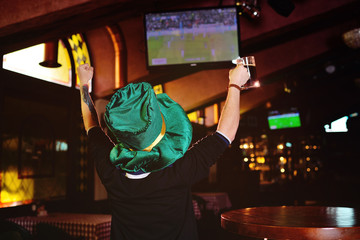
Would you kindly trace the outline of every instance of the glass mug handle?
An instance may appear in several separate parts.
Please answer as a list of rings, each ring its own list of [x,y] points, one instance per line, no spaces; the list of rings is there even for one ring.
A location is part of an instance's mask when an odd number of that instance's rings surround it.
[[[244,59],[240,57],[236,57],[238,58],[232,60],[232,63],[236,65],[241,63],[242,64],[244,65]]]

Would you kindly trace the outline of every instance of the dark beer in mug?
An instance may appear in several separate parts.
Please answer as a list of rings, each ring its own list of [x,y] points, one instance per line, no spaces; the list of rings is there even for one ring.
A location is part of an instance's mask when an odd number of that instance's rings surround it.
[[[254,56],[246,56],[248,57],[243,57],[241,58],[244,65],[247,69],[250,77],[249,76],[249,80],[240,88],[244,90],[246,89],[260,87],[260,83],[258,79],[257,78],[256,69],[256,65]]]

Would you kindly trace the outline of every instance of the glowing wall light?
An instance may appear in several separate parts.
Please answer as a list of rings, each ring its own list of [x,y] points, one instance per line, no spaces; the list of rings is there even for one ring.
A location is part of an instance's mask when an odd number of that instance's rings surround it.
[[[44,61],[45,44],[40,44],[16,51],[3,55],[3,67],[4,69],[43,80],[70,87],[71,85],[71,67],[70,58],[66,48],[62,41],[59,41],[58,46],[58,61],[63,66],[56,68],[46,68],[39,65],[39,62]]]
[[[325,130],[325,132],[348,132],[347,126],[346,123],[349,117],[347,116],[345,116],[341,118],[334,121],[329,124],[327,124],[324,126]]]
[[[9,167],[6,172],[3,172],[3,179],[1,189],[1,202],[0,206],[5,206],[11,202],[10,206],[17,205],[16,202],[32,201],[34,194],[34,179],[18,179],[18,169],[15,167]],[[23,186],[26,185],[26,188]]]

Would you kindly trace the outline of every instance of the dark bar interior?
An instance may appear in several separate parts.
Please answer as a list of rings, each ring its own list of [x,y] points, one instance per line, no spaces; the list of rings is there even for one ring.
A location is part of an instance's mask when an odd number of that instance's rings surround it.
[[[261,86],[241,91],[239,127],[235,139],[218,160],[210,169],[209,176],[191,187],[199,239],[259,239],[253,236],[243,238],[221,228],[220,217],[225,211],[256,207],[285,206],[318,206],[359,208],[360,162],[360,1],[354,0],[261,0],[201,0],[197,1],[131,0],[82,0],[66,1],[34,0],[30,1],[8,1],[1,3],[0,36],[0,53],[3,57],[0,72],[0,221],[28,216],[49,216],[53,213],[66,213],[74,218],[88,218],[86,214],[99,216],[90,220],[95,224],[109,224],[110,208],[106,192],[87,153],[87,137],[82,120],[78,74],[76,70],[79,65],[87,63],[96,68],[91,83],[91,95],[98,113],[101,127],[105,128],[104,115],[106,105],[117,90],[131,83],[149,82],[157,93],[165,93],[182,107],[188,115],[193,129],[192,144],[215,131],[226,99],[232,57],[254,56],[256,60],[256,74]],[[179,11],[186,11],[199,18],[182,20],[179,30],[174,30]],[[182,45],[185,40],[199,51],[189,54]],[[211,15],[200,13],[204,9],[211,9]],[[226,27],[219,28],[218,21],[224,21]],[[176,33],[169,38],[163,38],[170,32]],[[109,239],[110,235],[106,235],[97,239]],[[88,239],[77,233],[78,239]],[[0,227],[1,234],[5,225]]]

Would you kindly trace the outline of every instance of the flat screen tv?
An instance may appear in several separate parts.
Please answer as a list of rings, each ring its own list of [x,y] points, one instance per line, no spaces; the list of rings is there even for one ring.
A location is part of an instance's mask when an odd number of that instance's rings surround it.
[[[146,13],[144,17],[146,46],[147,66],[149,70],[163,69],[170,67],[186,67],[193,68],[210,67],[219,68],[232,66],[231,60],[239,56],[240,42],[240,35],[237,7],[217,7],[215,8],[208,8]]]
[[[297,108],[292,108],[285,111],[274,110],[269,112],[268,119],[269,128],[272,130],[281,129],[294,128],[301,127],[301,123],[300,116],[299,112]]]

